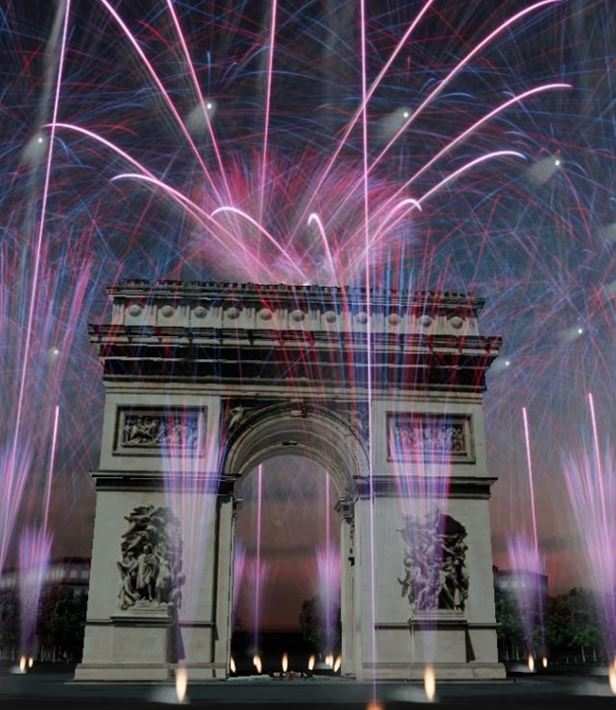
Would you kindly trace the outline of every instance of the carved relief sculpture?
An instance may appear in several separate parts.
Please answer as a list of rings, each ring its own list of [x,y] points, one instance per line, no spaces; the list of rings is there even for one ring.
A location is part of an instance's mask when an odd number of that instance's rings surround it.
[[[172,446],[180,448],[193,450],[197,447],[199,438],[199,417],[197,412],[177,413],[168,413],[162,412],[126,412],[122,420],[120,443],[123,448],[164,448]]]
[[[404,577],[398,580],[402,588],[402,596],[407,596],[413,613],[442,609],[460,611],[464,610],[468,594],[469,581],[466,571],[466,529],[452,517],[436,510],[423,520],[410,516],[405,516],[405,525],[400,531],[407,548],[403,561]]]
[[[416,460],[459,461],[472,461],[473,457],[471,436],[470,419],[466,416],[420,414],[405,414],[390,414],[388,418],[388,434],[389,460],[396,461]]]
[[[177,608],[181,602],[181,588],[185,579],[182,573],[182,545],[179,522],[168,508],[147,505],[137,507],[125,518],[129,524],[129,530],[122,535],[122,560],[117,563],[121,577],[121,585],[119,595],[120,608],[124,610],[134,606],[149,606],[172,605]]]

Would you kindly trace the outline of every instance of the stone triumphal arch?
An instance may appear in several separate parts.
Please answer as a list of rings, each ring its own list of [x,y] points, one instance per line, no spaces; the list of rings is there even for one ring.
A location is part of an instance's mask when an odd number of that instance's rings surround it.
[[[486,371],[498,352],[500,338],[479,336],[477,318],[483,302],[467,295],[435,292],[404,293],[312,286],[133,281],[111,288],[112,321],[89,327],[102,364],[106,396],[99,468],[93,472],[97,495],[92,565],[83,661],[75,675],[80,680],[155,680],[168,678],[181,655],[192,680],[227,677],[231,635],[234,521],[237,507],[236,487],[241,477],[272,456],[297,453],[320,463],[332,476],[341,531],[342,674],[358,678],[421,678],[426,662],[434,662],[440,677],[492,678],[504,676],[497,659],[489,511],[491,478],[487,468],[482,405]],[[170,502],[169,479],[174,483],[174,496],[211,512],[203,515],[199,548],[187,557],[184,524]],[[433,569],[424,568],[414,541],[423,539],[433,553]],[[186,470],[179,485],[169,452],[176,448]]]

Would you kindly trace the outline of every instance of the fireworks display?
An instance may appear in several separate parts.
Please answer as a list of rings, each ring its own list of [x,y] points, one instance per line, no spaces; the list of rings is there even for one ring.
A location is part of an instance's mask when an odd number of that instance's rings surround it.
[[[87,529],[92,491],[87,472],[96,465],[103,396],[96,356],[88,341],[86,324],[106,315],[104,287],[126,278],[374,285],[401,289],[438,289],[474,292],[488,299],[481,330],[505,336],[504,351],[491,370],[487,402],[490,472],[501,479],[494,489],[496,552],[505,561],[506,537],[520,519],[535,529],[552,583],[574,584],[583,570],[572,515],[561,515],[567,490],[575,490],[574,473],[589,469],[587,392],[594,392],[601,451],[608,450],[615,363],[616,228],[613,78],[616,17],[610,0],[325,0],[321,2],[93,0],[87,3],[9,0],[0,7],[1,92],[0,97],[0,387],[4,412],[0,422],[0,568],[12,554],[17,518],[38,525],[57,406],[60,412],[50,523],[58,549],[74,552],[65,530],[53,527],[60,509]],[[524,435],[519,413],[524,406],[532,440],[537,521],[531,520]],[[568,466],[569,487],[564,486],[563,460],[580,462]]]

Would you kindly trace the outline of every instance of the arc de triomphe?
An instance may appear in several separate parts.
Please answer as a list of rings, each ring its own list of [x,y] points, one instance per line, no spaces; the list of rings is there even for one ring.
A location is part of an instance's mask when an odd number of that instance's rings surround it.
[[[426,662],[433,662],[439,678],[493,678],[505,676],[497,657],[489,509],[491,478],[487,467],[482,402],[486,371],[498,353],[500,338],[479,335],[477,318],[483,302],[462,294],[427,292],[405,293],[312,286],[133,281],[111,288],[112,322],[89,327],[103,367],[105,403],[100,465],[93,473],[97,496],[91,574],[83,662],[76,671],[77,680],[164,680],[172,674],[180,644],[190,679],[226,678],[229,665],[233,587],[234,490],[238,480],[268,458],[284,453],[305,455],[328,470],[337,493],[341,547],[342,674],[359,678],[421,678]],[[199,545],[186,539],[186,520],[176,513],[177,501],[199,519]],[[184,475],[175,480],[175,459]]]

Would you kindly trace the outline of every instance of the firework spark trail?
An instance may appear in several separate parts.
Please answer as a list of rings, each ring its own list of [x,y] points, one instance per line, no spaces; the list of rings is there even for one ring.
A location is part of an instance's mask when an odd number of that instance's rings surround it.
[[[200,416],[197,424],[195,448],[191,449],[189,441],[191,426],[185,416],[181,414],[168,420],[168,429],[170,433],[170,443],[162,459],[165,495],[171,510],[179,522],[181,533],[184,584],[181,588],[181,605],[175,611],[177,618],[190,619],[197,618],[201,596],[206,562],[204,551],[213,542],[208,538],[215,512],[215,504],[219,481],[217,471],[217,460],[218,452],[216,444],[208,435],[205,423]],[[191,630],[187,629],[186,634],[190,636]],[[183,656],[183,648],[178,651]]]
[[[533,469],[529,428],[527,409],[523,406],[522,411],[524,434],[527,468],[529,488],[531,515],[532,524],[533,542],[536,556],[539,557],[539,549],[538,532],[535,497],[535,487],[533,475]]]
[[[378,206],[373,217],[377,217],[389,207],[391,203],[410,187],[413,183],[433,166],[440,159],[478,130],[482,126],[511,106],[521,102],[530,97],[551,90],[572,88],[572,84],[562,83],[553,83],[540,86],[518,94],[500,105],[484,116],[446,145],[443,149],[439,151],[397,189],[390,199]],[[411,198],[407,198],[393,207],[388,215],[382,219],[382,224],[386,224],[393,213],[406,204],[412,205],[417,202],[416,207],[420,208],[419,202]],[[406,216],[404,215],[397,220],[396,224]]]
[[[275,45],[276,26],[277,16],[277,0],[272,0],[271,9],[271,17],[266,80],[265,115],[264,120],[263,143],[262,148],[260,186],[258,216],[259,222],[263,222],[263,214],[265,194],[267,170],[268,150],[268,144],[270,125],[270,110],[272,87],[273,69]]]
[[[158,89],[187,142],[194,154],[203,172],[210,184],[219,201],[223,199],[218,189],[216,182],[202,157],[174,103],[152,64],[148,59],[139,44],[137,40],[121,17],[107,0],[99,0],[114,19],[137,53]]]
[[[581,451],[563,457],[564,476],[570,504],[572,509],[585,556],[584,561],[591,587],[603,617],[601,632],[605,642],[605,649],[608,658],[614,658],[616,652],[616,555],[613,542],[616,537],[616,526],[613,515],[606,519],[603,515],[603,508],[609,506],[612,510],[616,502],[616,477],[613,475],[616,467],[612,452],[607,449],[598,466],[595,456],[582,447]],[[611,473],[602,492],[600,488],[599,480],[604,469]]]
[[[167,193],[184,209],[205,228],[209,231],[212,237],[227,250],[228,246],[217,234],[216,229],[224,232],[233,243],[244,250],[244,243],[240,242],[237,237],[227,230],[217,221],[213,219],[213,213],[209,214],[179,191],[157,178],[146,175],[129,173],[122,173],[113,177],[112,182],[124,180],[132,180],[144,182],[155,186]],[[246,214],[231,207],[224,207],[219,209],[244,216],[262,232],[268,233]],[[278,249],[282,251],[289,261],[297,268],[291,259],[274,239],[269,235],[270,239]],[[251,252],[250,257],[255,260],[267,273],[268,269],[265,263],[260,261]]]
[[[263,584],[261,557],[262,525],[262,509],[263,487],[262,477],[263,473],[263,468],[261,464],[257,467],[257,484],[256,537],[256,554],[254,583],[255,587],[254,592],[254,643],[255,653],[259,652],[261,602],[262,582]]]
[[[4,570],[10,543],[14,531],[20,504],[29,474],[32,460],[32,454],[30,450],[13,452],[15,451],[0,450],[0,470],[3,474],[0,478],[0,515],[0,573]]]
[[[446,87],[476,55],[507,29],[529,14],[543,7],[562,2],[562,0],[542,0],[517,13],[500,25],[492,32],[475,46],[449,73],[414,111],[390,140],[369,166],[370,173],[376,167],[402,134],[408,129],[421,114],[425,108],[431,104],[442,92]]]
[[[421,209],[423,204],[427,200],[451,182],[476,166],[496,158],[507,157],[515,157],[526,161],[526,156],[516,151],[506,150],[492,152],[478,157],[465,164],[450,174],[418,199],[410,201],[408,209],[404,211],[403,215],[415,209]],[[364,253],[360,256],[367,260],[369,256],[370,249],[376,246],[368,240]]]
[[[382,80],[413,32],[435,0],[427,0],[408,28],[367,92],[362,90],[362,100],[352,119],[347,125],[333,153],[327,163],[314,189],[313,196],[307,203],[299,219],[298,224],[302,222],[315,197],[319,192],[337,160],[353,129],[357,123],[364,115],[367,108],[367,104],[379,86]]]
[[[210,113],[201,88],[195,69],[193,61],[172,0],[167,0],[167,5],[173,21],[185,58],[189,71],[203,114],[204,118],[210,137],[216,158],[220,174],[223,180],[228,201],[232,201],[232,193],[228,181],[217,138],[210,117]]]
[[[221,206],[212,212],[210,216],[213,219],[217,214],[230,213],[240,216],[247,221],[269,240],[282,255],[288,260],[289,264],[297,273],[301,279],[306,280],[307,276],[303,270],[296,264],[290,255],[266,229],[257,221],[241,209],[230,206]]]
[[[54,410],[54,417],[51,441],[51,447],[49,459],[49,465],[47,475],[45,500],[44,505],[43,530],[46,531],[48,527],[48,523],[50,506],[52,485],[57,443],[60,407],[57,404]]]
[[[424,111],[442,92],[446,87],[462,70],[471,60],[496,38],[512,25],[530,13],[547,5],[561,2],[563,0],[542,0],[514,15],[498,27],[480,42],[460,61],[422,102],[396,132],[386,145],[368,167],[368,175],[372,172],[398,140]],[[446,150],[439,152],[439,157],[447,152],[455,144],[455,140],[450,146],[446,146]]]
[[[531,575],[523,583],[516,585],[513,591],[514,600],[517,608],[521,623],[528,654],[532,656],[545,653],[544,608],[544,591],[541,580],[545,572],[543,564],[538,551],[534,544],[529,544],[527,538],[521,535],[514,535],[507,541],[507,551],[510,569],[521,575]]]
[[[590,414],[596,465],[600,498],[602,505],[603,524],[607,527],[607,509],[605,491],[603,469],[601,458],[599,440],[598,429],[595,410],[593,393],[589,392],[587,396]]]
[[[327,256],[331,271],[332,276],[334,276],[336,272],[336,267],[323,224],[318,214],[316,213],[310,213],[307,224],[310,226],[314,223],[317,227],[320,236],[323,243],[324,249]]]
[[[19,592],[20,622],[20,655],[32,657],[34,653],[36,624],[38,618],[41,593],[50,561],[52,538],[49,532],[43,529],[34,530],[29,528],[21,536],[19,544],[19,553],[18,557],[19,577],[18,588]]]
[[[29,308],[25,336],[25,341],[20,379],[19,392],[17,403],[11,459],[11,468],[15,465],[22,417],[26,378],[29,363],[35,307],[37,299],[38,284],[48,199],[51,173],[54,137],[54,131],[52,127],[47,156],[39,224],[34,253],[34,264]],[[61,84],[67,40],[68,24],[70,9],[70,0],[65,0],[64,11],[64,17],[56,83],[54,98],[52,123],[56,123],[59,109]]]
[[[365,0],[360,0],[361,83],[362,95],[362,155],[363,177],[364,237],[366,252],[365,274],[364,279],[367,317],[366,328],[366,354],[367,358],[366,373],[368,421],[367,434],[368,477],[369,485],[369,531],[370,547],[369,551],[370,567],[370,616],[371,662],[376,664],[376,623],[375,552],[375,510],[374,481],[372,459],[372,359],[371,304],[370,298],[371,288],[369,248],[370,250],[370,215],[368,173],[368,140],[367,67],[366,11]],[[376,675],[373,681],[373,700],[376,701]]]

